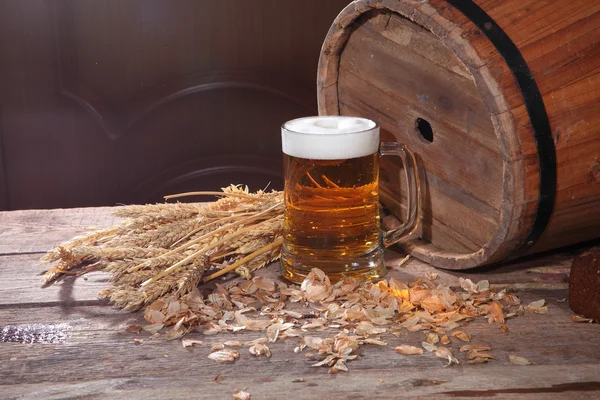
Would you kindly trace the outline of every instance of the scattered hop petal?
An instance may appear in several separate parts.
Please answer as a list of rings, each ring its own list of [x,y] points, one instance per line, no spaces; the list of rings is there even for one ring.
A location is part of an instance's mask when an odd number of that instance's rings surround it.
[[[480,344],[468,344],[460,347],[460,351],[462,352],[475,350],[476,351],[490,351],[492,346]]]
[[[375,327],[373,324],[367,321],[361,321],[358,325],[355,330],[357,334],[370,335],[374,335],[386,332],[388,330],[385,328]]]
[[[497,301],[492,301],[489,306],[489,311],[494,321],[503,324],[505,321],[502,305]]]
[[[519,356],[513,355],[509,355],[509,359],[510,363],[517,365],[528,365],[533,364],[527,359]]]
[[[434,354],[438,357],[440,358],[447,359],[448,361],[448,365],[451,365],[452,363],[459,364],[459,361],[453,356],[452,351],[450,348],[444,347],[439,347],[435,350]]]
[[[530,304],[525,307],[526,309],[533,308],[537,308],[541,307],[545,305],[545,301],[546,300],[542,299],[530,303]]]
[[[360,341],[361,344],[370,344],[382,346],[386,346],[388,344],[385,342],[377,339],[371,338],[366,338]]]
[[[161,324],[165,321],[166,317],[160,310],[156,310],[148,308],[147,308],[144,314],[145,319],[151,324]]]
[[[543,305],[546,303],[544,299],[540,299],[542,300],[535,301],[524,307],[527,310],[532,311],[539,314],[546,314],[548,311],[548,307]]]
[[[290,316],[294,318],[302,318],[303,316],[303,314],[295,311],[289,310],[282,310],[283,313]]]
[[[407,345],[402,345],[395,348],[395,352],[405,355],[419,355],[423,354],[423,349],[418,347]]]
[[[253,280],[254,284],[260,289],[269,292],[273,292],[275,289],[275,282],[272,280],[268,278],[262,277],[257,277],[253,278]]]
[[[488,291],[489,289],[489,281],[487,280],[480,280],[476,285],[477,291],[479,292]]]
[[[329,355],[324,359],[316,363],[310,366],[317,367],[325,365],[333,365],[331,364],[335,363],[336,357],[333,355]]]
[[[460,279],[459,277],[459,283],[461,287],[461,288],[470,293],[477,293],[478,291],[477,285],[470,280],[472,279],[465,279],[461,277]]]
[[[462,341],[467,342],[468,342],[471,340],[471,336],[467,333],[463,331],[454,331],[452,334],[452,336],[457,338]]]
[[[451,349],[447,347],[438,347],[435,351],[435,355],[438,357],[442,358],[446,358],[450,355],[452,354]]]
[[[198,340],[190,339],[182,339],[182,343],[183,347],[192,347],[196,344],[200,345],[201,343],[202,345],[202,341]]]
[[[334,365],[329,369],[328,373],[330,374],[334,374],[340,371],[348,372],[348,369],[343,359],[338,359]]]
[[[591,318],[587,318],[577,315],[573,315],[571,318],[573,322],[582,323],[592,323],[594,320]]]
[[[408,319],[399,325],[401,326],[399,327],[408,328],[412,326],[417,325],[420,320],[419,316],[414,315]]]
[[[233,393],[233,399],[236,400],[251,400],[251,396],[249,392],[244,391],[240,389],[236,389]]]
[[[307,336],[302,339],[300,348],[302,349],[307,346],[308,347],[312,349],[317,350],[323,345],[325,339],[318,337]]]
[[[488,352],[489,351],[484,351],[470,350],[467,354],[466,356],[468,360],[472,360],[478,358],[492,359],[496,360],[497,359],[493,354]]]
[[[497,360],[497,358],[491,353],[487,351],[469,350],[471,351],[468,351],[466,356],[469,363],[470,364],[476,364],[485,363],[489,361],[490,360]]]
[[[437,279],[438,278],[438,274],[433,272],[427,271],[426,274],[427,278],[431,280],[432,281]]]
[[[156,323],[158,324],[152,324],[143,326],[143,330],[148,332],[155,333],[161,330],[164,326],[164,324],[160,323]]]
[[[430,352],[436,351],[437,350],[437,346],[434,345],[427,342],[422,342],[422,347],[426,350]]]
[[[165,336],[167,340],[173,340],[181,337],[186,333],[186,329],[184,328],[183,324],[185,320],[185,317],[182,317]]]
[[[234,362],[238,357],[239,359],[239,352],[238,352],[234,350],[223,349],[225,350],[220,350],[209,354],[208,357],[210,359],[217,362]]]
[[[421,305],[424,309],[430,313],[434,313],[443,311],[445,308],[445,306],[440,297],[436,295],[430,295],[432,296],[428,296],[421,300]]]
[[[427,334],[426,341],[427,342],[431,344],[435,345],[440,342],[439,337],[436,333],[433,332],[431,332]]]
[[[258,343],[249,348],[249,350],[250,354],[254,355],[257,357],[264,355],[267,357],[271,357],[271,353],[269,348],[266,344],[262,344]]]

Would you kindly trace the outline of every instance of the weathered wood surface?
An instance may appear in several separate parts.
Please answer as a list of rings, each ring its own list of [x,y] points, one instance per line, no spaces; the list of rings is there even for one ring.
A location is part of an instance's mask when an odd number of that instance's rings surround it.
[[[509,259],[527,242],[526,252],[533,253],[596,238],[600,221],[600,143],[598,139],[600,89],[600,2],[583,0],[478,0],[474,2],[489,15],[479,27],[464,14],[445,0],[356,0],[340,13],[334,22],[323,44],[317,78],[319,113],[329,115],[358,115],[376,120],[381,126],[383,140],[395,140],[406,144],[415,154],[421,168],[424,193],[420,238],[405,248],[418,258],[444,268],[464,269]],[[538,86],[547,114],[556,155],[556,193],[553,211],[547,226],[537,243],[527,239],[538,213],[540,194],[540,171],[551,171],[553,167],[540,165],[540,160],[550,159],[553,153],[540,155],[523,95],[506,59],[486,36],[485,29],[495,29],[489,20],[493,20],[508,36],[521,53]],[[400,212],[405,189],[398,186],[398,163],[384,158],[381,173],[382,199],[396,214]],[[418,120],[430,123],[433,141],[428,141],[419,133]]]
[[[107,207],[86,209],[8,212],[0,214],[0,328],[40,324],[37,329],[42,332],[45,326],[60,324],[65,341],[61,343],[0,343],[0,398],[181,398],[190,397],[228,399],[236,388],[245,388],[256,399],[285,398],[393,398],[404,397],[462,398],[483,397],[510,398],[589,398],[600,395],[600,324],[573,324],[568,304],[559,301],[567,297],[567,279],[571,262],[578,249],[553,253],[508,265],[465,273],[435,270],[441,282],[457,285],[457,276],[489,280],[493,286],[513,286],[524,303],[544,298],[550,305],[547,315],[527,314],[507,321],[510,333],[501,333],[496,325],[480,320],[467,325],[465,330],[473,336],[473,342],[490,344],[498,360],[485,365],[462,364],[446,368],[442,360],[431,355],[408,357],[394,353],[393,348],[400,344],[420,345],[423,333],[407,333],[400,337],[386,336],[387,346],[363,346],[361,359],[349,363],[350,372],[328,375],[327,369],[310,367],[316,360],[293,352],[297,339],[279,340],[271,346],[272,358],[255,358],[242,348],[240,360],[233,364],[217,364],[207,358],[211,344],[229,339],[247,341],[263,336],[260,332],[243,332],[214,336],[193,333],[188,337],[202,340],[202,344],[192,349],[183,347],[180,340],[150,339],[147,333],[135,334],[125,332],[126,326],[145,323],[140,314],[123,312],[96,298],[98,290],[107,285],[105,273],[90,273],[85,279],[69,277],[43,290],[38,277],[45,267],[35,263],[43,252],[91,226],[108,226],[115,221]],[[389,274],[403,280],[422,276],[433,268],[416,260],[412,260],[403,267],[390,270]],[[517,366],[508,363],[509,353],[529,358],[533,365]],[[277,276],[277,265],[261,270],[261,274]],[[389,251],[390,265],[396,264],[402,255]],[[133,338],[145,340],[135,345]]]
[[[0,212],[0,255],[35,253],[45,252],[62,241],[77,235],[85,234],[88,229],[109,227],[116,223],[117,219],[110,212],[108,207],[100,207],[91,212],[89,208],[44,210],[32,210],[5,212]]]

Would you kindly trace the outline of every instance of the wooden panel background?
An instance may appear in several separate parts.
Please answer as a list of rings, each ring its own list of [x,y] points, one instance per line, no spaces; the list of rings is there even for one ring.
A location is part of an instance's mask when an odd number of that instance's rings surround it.
[[[266,186],[281,187],[279,125],[287,119],[316,113],[316,69],[321,44],[332,21],[349,0],[247,0],[193,1],[125,0],[7,0],[0,3],[0,209],[53,208],[156,201],[166,194],[184,190],[215,189],[230,183],[246,183],[254,189]]]

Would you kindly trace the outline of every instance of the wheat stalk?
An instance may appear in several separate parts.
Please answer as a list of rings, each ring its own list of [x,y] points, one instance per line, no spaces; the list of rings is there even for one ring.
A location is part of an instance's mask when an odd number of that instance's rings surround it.
[[[117,229],[115,228],[109,228],[107,229],[99,230],[84,236],[79,236],[61,244],[54,249],[51,250],[40,259],[40,263],[48,263],[60,260],[62,257],[61,249],[71,249],[79,246],[97,244],[109,239],[116,233]]]
[[[93,270],[111,273],[111,287],[101,292],[99,296],[109,298],[116,306],[129,310],[136,310],[162,297],[171,296],[181,297],[194,290],[201,281],[207,281],[232,271],[246,277],[254,270],[278,258],[281,244],[283,217],[283,193],[275,191],[268,193],[261,191],[254,193],[233,185],[220,192],[191,192],[166,197],[173,198],[197,195],[217,195],[222,197],[211,203],[172,203],[123,206],[115,210],[115,215],[123,219],[117,226],[80,236],[59,245],[42,257],[41,262],[55,264],[46,271],[42,281],[48,283],[66,274],[82,274]],[[221,270],[203,279],[204,272],[211,266],[220,266]],[[220,265],[216,260],[227,260]]]
[[[166,269],[142,284],[142,287],[158,280],[172,273],[186,263],[204,255],[209,251],[229,242],[233,239],[243,235],[271,221],[266,220],[254,225],[247,226],[225,236],[193,253],[184,259]]]

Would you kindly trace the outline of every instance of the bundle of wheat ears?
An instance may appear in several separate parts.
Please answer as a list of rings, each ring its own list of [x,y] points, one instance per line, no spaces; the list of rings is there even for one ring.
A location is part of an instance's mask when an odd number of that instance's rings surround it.
[[[208,281],[233,270],[242,276],[249,277],[251,272],[277,259],[280,251],[283,219],[283,193],[278,191],[249,193],[247,189],[232,185],[219,192],[197,192],[166,196],[172,198],[194,195],[220,195],[224,197],[214,202],[193,204],[181,203],[124,206],[116,209],[115,215],[124,219],[119,225],[65,242],[49,252],[41,259],[42,263],[58,262],[44,274],[43,281],[49,283],[64,274],[82,274],[95,269],[112,273],[112,287],[100,293],[101,297],[108,298],[116,305],[127,310],[137,310],[164,296],[173,295],[180,297],[197,287],[201,281]],[[215,273],[205,276],[206,271],[218,269]]]

